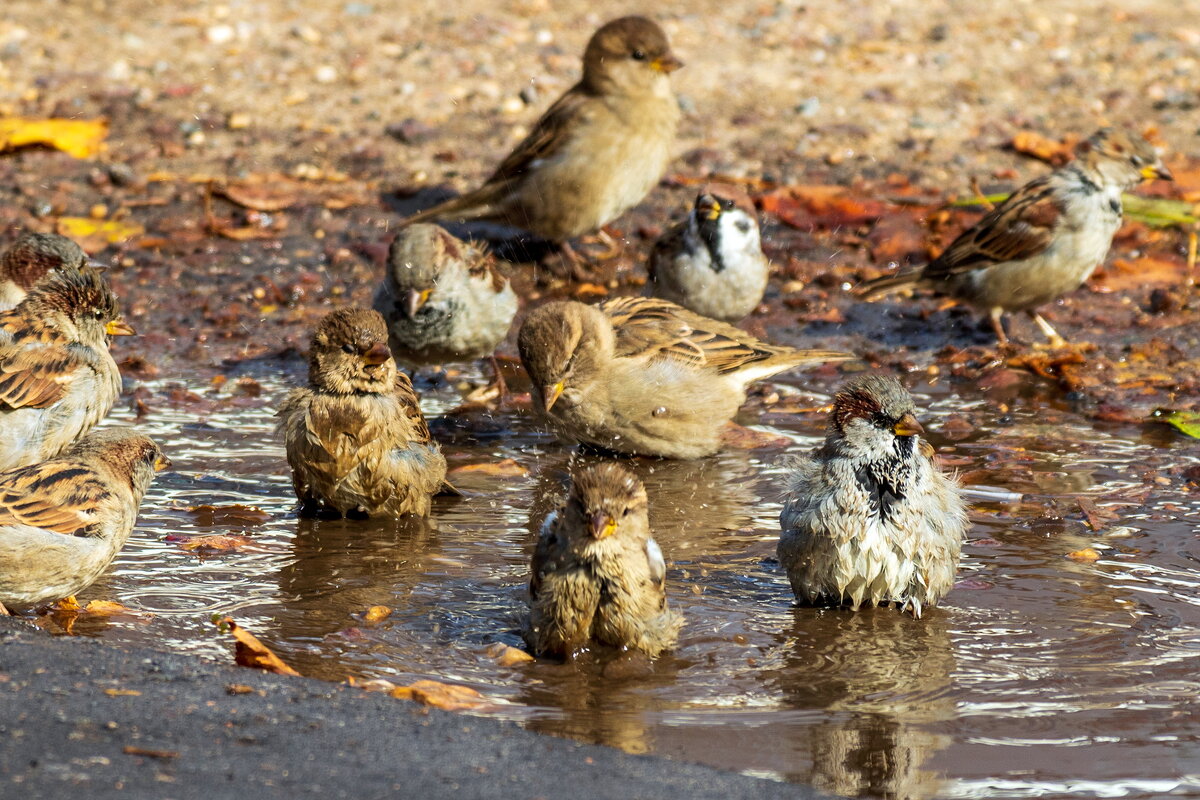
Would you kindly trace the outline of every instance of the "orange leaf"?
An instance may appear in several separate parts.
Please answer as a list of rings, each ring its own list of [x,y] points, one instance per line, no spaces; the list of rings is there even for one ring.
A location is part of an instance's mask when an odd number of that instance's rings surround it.
[[[60,217],[56,223],[57,232],[61,235],[75,239],[95,238],[109,244],[121,243],[146,232],[143,226],[118,220],[99,220],[88,217]]]
[[[405,687],[398,687],[390,693],[393,697],[412,700],[416,702],[446,710],[468,710],[486,707],[491,705],[481,693],[468,687],[446,684],[430,680],[422,680]]]
[[[1073,160],[1074,148],[1077,138],[1068,136],[1064,141],[1057,141],[1029,131],[1023,131],[1016,134],[1011,141],[1012,148],[1020,153],[1031,156],[1055,166],[1059,166]]]
[[[75,158],[84,159],[93,157],[101,150],[108,131],[108,122],[102,119],[93,120],[8,118],[0,120],[0,151],[31,145],[45,145],[62,151]]]
[[[289,185],[238,182],[214,187],[214,192],[243,207],[264,212],[274,212],[283,210],[296,204],[301,199],[294,187]]]
[[[887,207],[884,203],[871,199],[852,196],[845,187],[833,185],[790,186],[759,197],[759,204],[764,212],[773,214],[790,226],[802,229],[817,227],[828,228],[857,225],[876,220],[885,215]]]
[[[1100,557],[1100,553],[1091,547],[1078,550],[1067,554],[1067,558],[1080,562],[1089,563],[1097,561]]]
[[[177,545],[180,549],[190,552],[196,552],[201,555],[208,555],[220,553],[236,552],[254,544],[254,539],[241,535],[233,535],[215,534],[202,536],[190,536],[174,535],[168,536],[167,540]]]
[[[534,661],[533,656],[523,650],[500,643],[494,643],[484,652],[500,666],[504,667],[513,666],[517,664],[530,662]]]
[[[383,605],[376,605],[369,608],[363,616],[363,621],[370,624],[376,624],[388,618],[392,613],[392,609]]]
[[[225,617],[216,621],[217,627],[223,631],[228,630],[235,638],[235,661],[238,665],[255,668],[278,674],[298,676],[300,674],[286,664],[256,637],[243,629],[230,617]]]
[[[1137,290],[1150,287],[1169,286],[1184,286],[1187,269],[1186,264],[1181,260],[1177,262],[1150,257],[1143,257],[1130,261],[1118,258],[1094,275],[1089,285],[1093,290],[1104,293]]]
[[[479,474],[493,476],[503,476],[508,477],[523,476],[528,474],[528,470],[511,458],[506,458],[499,461],[464,465],[455,468],[449,471],[449,475]]]
[[[104,693],[109,696],[140,696],[142,693],[136,690],[130,690],[109,688],[104,690]]]

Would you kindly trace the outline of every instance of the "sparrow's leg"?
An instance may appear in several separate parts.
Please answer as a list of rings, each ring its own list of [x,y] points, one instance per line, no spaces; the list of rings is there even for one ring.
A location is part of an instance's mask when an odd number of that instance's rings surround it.
[[[1047,321],[1036,312],[1028,309],[1027,313],[1048,340],[1051,347],[1059,348],[1067,346],[1068,344]]]
[[[623,243],[613,238],[604,227],[595,233],[595,238],[607,248],[596,256],[596,257],[603,261],[613,258],[621,254],[624,250]]]
[[[989,315],[991,324],[996,334],[999,345],[1007,345],[1009,341],[1006,333],[1004,329],[1002,318],[1004,313],[1004,309],[998,306],[992,308]]]
[[[497,399],[498,406],[502,407],[507,396],[507,386],[505,381],[498,361],[493,353],[489,358],[493,372],[493,384],[498,392]]]
[[[571,246],[569,242],[563,241],[560,246],[560,251],[565,262],[566,269],[559,277],[566,278],[580,283],[595,282],[595,277],[583,259]]]

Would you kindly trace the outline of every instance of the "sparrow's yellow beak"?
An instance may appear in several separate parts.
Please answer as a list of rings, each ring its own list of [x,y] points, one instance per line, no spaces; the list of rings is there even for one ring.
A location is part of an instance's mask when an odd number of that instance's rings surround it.
[[[543,395],[545,403],[545,408],[548,412],[560,397],[565,389],[565,384],[562,380],[550,387],[543,387]]]
[[[1157,179],[1162,180],[1173,181],[1173,174],[1163,165],[1157,164],[1144,167],[1140,172],[1141,176],[1146,180],[1153,180]]]
[[[105,327],[106,334],[111,336],[136,335],[136,331],[126,322],[122,319],[116,319],[108,322]]]
[[[650,62],[650,66],[657,71],[665,73],[670,73],[684,66],[683,62],[671,53],[668,53]]]
[[[597,540],[605,538],[612,535],[617,530],[617,522],[605,512],[596,512],[590,516],[590,529],[592,537]]]
[[[156,458],[153,464],[154,472],[160,472],[169,469],[172,465],[169,459],[165,456],[160,454]]]
[[[912,413],[908,412],[903,415],[894,425],[892,430],[895,435],[900,436],[910,436],[924,433],[924,429]]]
[[[381,342],[375,342],[369,349],[362,353],[362,357],[365,363],[370,366],[376,366],[384,363],[393,356],[387,345]]]
[[[706,214],[710,221],[714,221],[718,219],[721,213],[721,207],[720,202],[715,199],[711,201],[711,205]]]
[[[425,305],[432,293],[432,289],[428,289],[420,291],[414,290],[408,290],[403,308],[406,317],[410,319],[414,318],[418,311]]]

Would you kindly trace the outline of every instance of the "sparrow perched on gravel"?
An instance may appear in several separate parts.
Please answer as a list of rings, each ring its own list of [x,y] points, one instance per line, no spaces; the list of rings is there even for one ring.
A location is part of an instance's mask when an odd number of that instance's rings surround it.
[[[35,233],[29,232],[19,237],[0,259],[0,311],[6,311],[16,306],[26,295],[30,289],[50,272],[64,268],[82,269],[90,264],[90,260],[79,246],[68,238],[52,233]]]
[[[1122,193],[1146,179],[1173,179],[1148,141],[1116,129],[1104,128],[1076,147],[1077,158],[1056,171],[1027,183],[950,244],[938,258],[923,268],[869,281],[860,288],[859,294],[869,301],[906,287],[928,288],[988,311],[999,342],[1008,342],[1001,319],[1005,312],[1026,311],[1054,347],[1066,342],[1035,310],[1082,285],[1106,256],[1122,218]]]
[[[652,249],[648,266],[650,294],[679,304],[701,315],[733,323],[748,315],[761,301],[768,281],[769,263],[761,248],[759,231],[752,206],[745,209],[736,199],[713,193],[701,193],[687,218],[660,237]]]
[[[375,311],[347,307],[330,313],[320,321],[313,337],[309,357],[309,387],[292,390],[277,414],[296,493],[304,512],[331,511],[343,514],[398,516],[408,514],[426,516],[430,511],[430,497],[445,486],[446,462],[439,449],[432,440],[410,380],[398,370],[387,345],[387,329],[381,316]]]
[[[134,334],[134,330],[122,319],[116,298],[96,269],[58,269],[39,282],[15,308],[0,314],[0,470],[36,463],[56,455],[107,416],[121,390],[119,369],[108,349],[108,336]]]
[[[665,300],[620,296],[592,306],[572,301],[552,301],[530,312],[521,326],[518,344],[522,363],[533,384],[534,403],[557,433],[568,439],[594,445],[617,453],[687,459],[708,456],[719,449],[721,430],[745,400],[749,383],[805,364],[853,358],[849,354],[820,350],[803,350],[769,345],[730,325],[698,315]]]
[[[641,481],[620,465],[609,462],[576,470],[565,505],[546,518],[532,559],[530,589],[532,604],[527,639],[535,653],[569,657],[592,642],[642,651],[653,657],[674,646],[683,618],[668,608],[665,591],[665,561],[650,533],[646,493]]]
[[[123,547],[133,528],[141,501],[156,472],[171,466],[153,441],[130,430],[115,428],[92,432],[52,459],[0,473],[0,603],[12,607],[27,607],[68,597],[93,583]]]
[[[560,242],[598,229],[637,203],[656,185],[667,165],[680,113],[667,76],[683,64],[671,51],[666,35],[656,23],[641,16],[629,16],[606,23],[592,37],[583,56],[583,79],[559,98],[480,188],[423,211],[403,221],[402,226],[429,220],[487,219],[531,231],[546,239]]]
[[[385,278],[374,299],[374,306],[387,322],[392,353],[399,361],[415,366],[465,361],[491,355],[507,335],[518,306],[517,298],[508,280],[497,269],[494,257],[476,245],[463,242],[436,225],[420,224],[402,230],[391,244]]]
[[[933,448],[918,437],[923,433],[910,396],[895,378],[868,374],[847,384],[836,395],[825,444],[810,457],[795,462],[780,520],[782,532],[777,554],[799,601],[809,604],[862,605],[895,604],[919,618],[925,608],[935,606],[952,587],[967,521],[956,481],[943,475],[933,461]]]

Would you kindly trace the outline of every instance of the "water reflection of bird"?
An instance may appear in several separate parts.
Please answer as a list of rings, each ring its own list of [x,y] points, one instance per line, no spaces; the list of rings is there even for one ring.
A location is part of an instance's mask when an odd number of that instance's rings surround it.
[[[436,524],[429,518],[411,516],[360,521],[302,518],[297,520],[296,534],[292,542],[292,559],[279,570],[277,580],[282,603],[272,611],[272,629],[266,632],[279,645],[280,655],[304,675],[344,680],[347,662],[353,662],[365,639],[373,636],[361,617],[372,605],[406,611],[407,599],[422,582],[441,549]],[[320,653],[310,648],[306,643],[324,641]]]
[[[873,608],[855,614],[842,610],[820,611],[797,609],[793,628],[785,634],[785,653],[778,669],[763,673],[764,681],[789,709],[818,711],[818,722],[793,728],[796,735],[787,742],[792,764],[780,770],[793,781],[809,783],[840,796],[893,798],[917,800],[938,795],[942,780],[927,762],[951,744],[951,737],[937,732],[934,724],[954,718],[956,703],[950,691],[955,664],[948,613],[934,613],[921,621]]]

